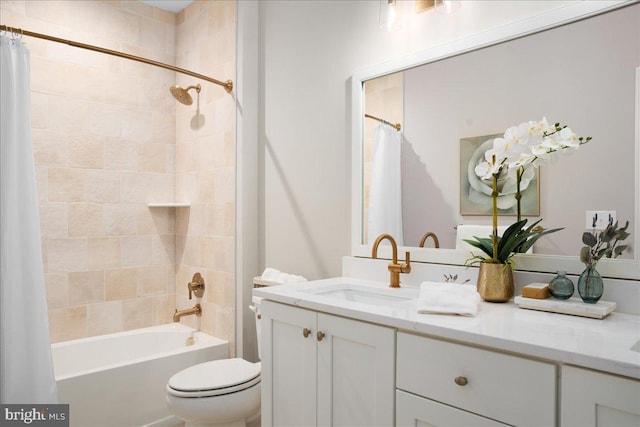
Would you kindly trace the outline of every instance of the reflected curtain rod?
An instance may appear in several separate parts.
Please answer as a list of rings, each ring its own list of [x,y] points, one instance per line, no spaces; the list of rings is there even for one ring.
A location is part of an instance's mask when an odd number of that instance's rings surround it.
[[[365,117],[370,118],[389,125],[393,127],[398,131],[402,130],[401,129],[401,125],[402,124],[398,123],[395,124],[385,120],[369,114],[365,113]]]
[[[4,25],[0,25],[0,31],[6,31],[17,35],[33,37],[51,41],[64,44],[71,46],[111,55],[151,65],[177,72],[219,85],[224,87],[229,94],[233,89],[233,83],[230,79],[224,82],[201,74],[167,64],[141,57],[84,43],[77,42],[48,35],[29,31]]]

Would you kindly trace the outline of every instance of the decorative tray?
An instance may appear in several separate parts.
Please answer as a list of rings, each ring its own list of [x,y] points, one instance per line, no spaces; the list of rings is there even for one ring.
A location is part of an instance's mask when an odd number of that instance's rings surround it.
[[[616,309],[616,302],[600,301],[594,304],[584,303],[580,298],[572,298],[565,300],[553,299],[555,298],[539,299],[528,298],[521,296],[516,296],[513,301],[521,308],[565,314],[600,319],[604,318]]]

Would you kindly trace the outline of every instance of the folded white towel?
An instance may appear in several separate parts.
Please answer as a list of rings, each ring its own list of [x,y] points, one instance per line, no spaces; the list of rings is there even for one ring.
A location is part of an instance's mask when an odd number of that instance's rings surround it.
[[[436,282],[423,282],[420,286],[420,290],[417,305],[417,312],[421,314],[433,313],[452,314],[456,314],[464,316],[476,316],[481,299],[474,285],[468,285],[452,283]]]
[[[262,274],[261,278],[265,280],[280,283],[286,283],[303,282],[308,280],[303,276],[286,273],[284,273],[276,269],[267,267]]]

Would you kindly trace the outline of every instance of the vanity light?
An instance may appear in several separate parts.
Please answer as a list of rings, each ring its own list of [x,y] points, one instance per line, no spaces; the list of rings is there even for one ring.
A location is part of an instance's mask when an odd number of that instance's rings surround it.
[[[380,20],[379,24],[381,28],[391,31],[400,30],[402,27],[402,1],[394,0],[380,0]]]
[[[435,0],[435,12],[443,14],[450,14],[456,12],[461,6],[461,2],[452,0]]]

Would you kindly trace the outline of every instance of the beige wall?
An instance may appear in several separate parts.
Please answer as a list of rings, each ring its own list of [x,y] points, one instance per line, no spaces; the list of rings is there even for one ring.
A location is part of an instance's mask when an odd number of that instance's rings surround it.
[[[33,38],[24,38],[31,52],[32,128],[40,206],[44,264],[52,342],[120,331],[170,322],[176,303],[176,256],[184,255],[175,231],[184,229],[185,220],[176,223],[176,208],[148,208],[147,202],[172,202],[176,194],[176,141],[195,140],[178,123],[188,123],[187,108],[177,104],[167,90],[176,82],[176,73],[151,66]],[[176,28],[182,29],[191,12],[177,15],[133,1],[4,1],[0,3],[3,24],[110,48],[171,64],[176,63]],[[181,44],[180,61],[205,74],[233,76],[233,49],[228,50],[229,36],[224,36],[225,70],[215,68],[203,44],[194,52],[191,41]],[[233,126],[228,124],[223,132],[198,133],[198,159],[213,158],[213,151],[225,147],[233,152]],[[221,22],[212,16],[194,26],[198,31],[209,36],[229,33],[233,44],[233,20]],[[220,270],[212,259],[225,259],[224,269],[233,264],[232,233],[213,258],[202,264],[204,275]],[[214,182],[222,194],[233,194],[231,174],[225,169],[224,179],[214,181],[211,176],[200,185],[199,196],[206,197]],[[205,115],[212,124],[232,118],[233,105],[219,100]],[[223,89],[204,83],[204,96],[208,105],[221,93],[230,98]],[[193,209],[199,221],[203,213],[197,199]],[[202,328],[218,331],[213,321],[207,321]],[[185,282],[180,275],[180,294],[184,296]],[[196,11],[201,5],[197,2],[190,7]],[[206,47],[214,51],[216,44],[211,43]],[[234,329],[227,321],[224,328]]]

